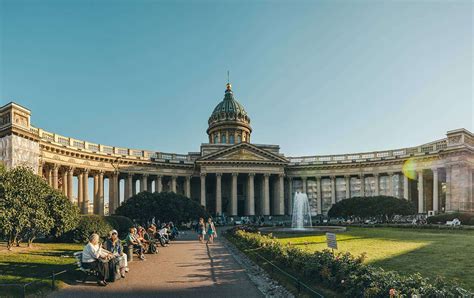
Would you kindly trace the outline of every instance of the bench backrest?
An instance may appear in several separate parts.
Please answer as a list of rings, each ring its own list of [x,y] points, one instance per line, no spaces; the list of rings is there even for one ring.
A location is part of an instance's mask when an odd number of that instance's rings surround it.
[[[76,252],[72,255],[75,257],[77,266],[81,268],[82,266],[82,251],[78,252]]]

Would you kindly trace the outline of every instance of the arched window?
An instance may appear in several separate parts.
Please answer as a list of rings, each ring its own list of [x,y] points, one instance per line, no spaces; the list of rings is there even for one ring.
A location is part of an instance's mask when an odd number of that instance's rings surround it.
[[[241,141],[241,135],[238,135],[237,138],[237,142],[240,143],[241,143],[242,139]]]
[[[234,135],[230,135],[229,138],[229,142],[230,144],[234,144],[235,139],[234,141]]]
[[[225,144],[226,142],[226,136],[224,133],[221,137],[221,143]]]
[[[216,133],[214,136],[214,143],[217,144],[218,142],[218,136]]]

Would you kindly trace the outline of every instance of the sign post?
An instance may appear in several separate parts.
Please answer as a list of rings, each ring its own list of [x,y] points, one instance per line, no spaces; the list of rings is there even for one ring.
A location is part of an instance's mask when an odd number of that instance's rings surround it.
[[[326,239],[328,248],[331,248],[333,251],[334,254],[334,249],[337,249],[337,245],[336,234],[334,233],[326,233]]]

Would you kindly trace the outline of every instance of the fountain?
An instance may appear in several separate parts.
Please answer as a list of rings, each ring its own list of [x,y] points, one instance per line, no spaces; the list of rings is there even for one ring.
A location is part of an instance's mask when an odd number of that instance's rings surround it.
[[[303,230],[307,227],[311,227],[312,225],[311,216],[311,212],[308,199],[307,194],[298,192],[296,192],[294,198],[293,204],[292,221],[291,228],[299,230]]]
[[[338,226],[329,226],[325,225],[312,227],[311,211],[307,194],[300,192],[296,192],[294,196],[293,205],[292,215],[291,220],[291,227],[279,227],[275,226],[271,227],[263,227],[258,229],[264,233],[269,233],[278,232],[300,234],[317,234],[329,232],[335,233],[342,232],[346,231],[346,227]]]

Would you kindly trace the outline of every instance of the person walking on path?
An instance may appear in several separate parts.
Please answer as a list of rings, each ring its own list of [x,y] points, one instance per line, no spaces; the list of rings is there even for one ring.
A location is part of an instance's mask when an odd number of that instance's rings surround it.
[[[206,227],[203,218],[200,218],[198,224],[197,223],[197,228],[198,238],[201,243],[205,242],[204,241],[204,239],[206,232]]]
[[[212,218],[209,218],[208,221],[206,229],[207,231],[208,239],[207,243],[211,243],[212,244],[215,237],[217,237],[217,235],[214,223],[213,224]]]

